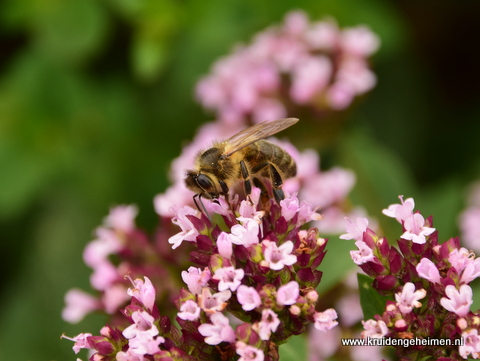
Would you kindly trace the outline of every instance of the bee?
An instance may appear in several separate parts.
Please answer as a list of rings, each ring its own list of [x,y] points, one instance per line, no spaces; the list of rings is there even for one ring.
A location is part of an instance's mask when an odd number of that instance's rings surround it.
[[[221,194],[228,200],[229,189],[238,181],[242,181],[246,197],[250,199],[253,181],[255,185],[262,186],[257,178],[262,177],[270,179],[274,198],[278,204],[284,197],[284,193],[281,188],[283,184],[283,180],[296,175],[296,163],[288,153],[280,147],[263,139],[287,128],[299,121],[295,118],[287,118],[268,122],[263,122],[245,129],[222,142],[214,143],[211,148],[198,154],[195,160],[196,169],[186,171],[185,183],[188,188],[196,193],[193,198],[196,207],[201,211],[197,201],[197,197],[205,214],[206,214],[201,198],[217,200]]]

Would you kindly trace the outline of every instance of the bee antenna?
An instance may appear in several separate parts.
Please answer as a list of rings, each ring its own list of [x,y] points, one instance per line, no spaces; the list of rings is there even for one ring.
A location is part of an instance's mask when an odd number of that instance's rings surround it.
[[[193,196],[194,203],[198,210],[202,213],[208,218],[211,223],[212,221],[212,219],[209,214],[201,198],[202,197],[202,193],[198,193]],[[200,207],[198,203],[200,203],[201,207]],[[199,202],[197,202],[197,197],[198,199]]]

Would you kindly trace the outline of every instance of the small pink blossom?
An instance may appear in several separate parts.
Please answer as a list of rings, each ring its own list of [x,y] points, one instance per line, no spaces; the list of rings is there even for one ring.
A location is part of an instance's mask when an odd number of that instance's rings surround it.
[[[413,215],[413,211],[415,203],[413,198],[409,198],[404,201],[402,196],[398,196],[402,204],[393,204],[388,207],[388,209],[383,209],[382,213],[389,217],[396,218],[400,224],[412,215]]]
[[[74,346],[72,347],[76,355],[79,353],[81,349],[91,349],[91,348],[88,343],[88,338],[92,336],[92,334],[88,333],[82,333],[72,338],[68,337],[64,335],[60,336],[63,338],[74,342]]]
[[[134,287],[135,288],[128,288],[127,293],[129,296],[134,297],[141,302],[142,302],[145,307],[152,312],[155,300],[155,290],[152,283],[148,277],[144,277],[145,281],[138,278],[133,281],[130,279]]]
[[[142,333],[146,333],[152,337],[157,336],[159,332],[157,328],[154,324],[154,318],[148,313],[142,310],[138,311],[132,312],[132,319],[134,323],[123,330],[122,334],[123,334],[126,339],[131,339]]]
[[[254,329],[258,332],[259,335],[262,340],[268,340],[272,332],[275,332],[280,324],[280,321],[277,314],[273,310],[269,309],[263,309],[262,312],[262,318],[258,324],[254,325]]]
[[[222,313],[218,312],[211,315],[210,318],[211,324],[202,324],[197,328],[200,334],[205,337],[205,342],[210,345],[216,345],[222,342],[231,342],[235,341],[235,335],[234,331],[230,325],[228,319]]]
[[[89,267],[94,268],[99,265],[106,261],[109,255],[117,253],[122,248],[122,244],[114,230],[102,227],[98,227],[96,231],[96,239],[88,243],[83,252],[83,257],[84,261]]]
[[[461,274],[460,283],[464,283],[467,284],[471,282],[480,276],[480,258],[476,258],[478,259],[473,260],[469,263],[466,266]]]
[[[377,321],[372,319],[366,321],[362,321],[363,326],[364,330],[361,334],[363,339],[368,337],[373,338],[381,338],[388,334],[388,328],[385,323],[385,322],[381,320]]]
[[[183,241],[195,242],[196,238],[199,234],[198,230],[194,227],[193,223],[189,220],[187,216],[195,216],[199,213],[196,210],[188,206],[184,206],[177,211],[177,215],[172,219],[172,223],[177,225],[183,230],[175,235],[169,238],[168,243],[172,244],[172,248],[175,249],[180,246]]]
[[[144,355],[148,354],[151,355],[159,351],[159,344],[165,342],[164,338],[160,336],[155,337],[146,332],[143,332],[138,334],[133,338],[129,340],[129,349],[132,353],[140,355]]]
[[[335,320],[338,318],[337,312],[332,308],[331,308],[321,312],[316,312],[314,315],[314,326],[317,330],[325,332],[335,327],[339,323]]]
[[[97,298],[81,290],[77,289],[71,289],[66,293],[65,298],[65,302],[66,306],[62,311],[62,318],[66,321],[70,323],[77,323],[81,321],[86,315],[94,310],[100,309],[100,303]]]
[[[351,257],[355,264],[360,265],[375,260],[375,257],[372,250],[365,242],[361,241],[358,241],[354,243],[357,246],[358,250],[354,250],[350,252]]]
[[[396,293],[395,296],[396,301],[401,313],[405,315],[411,312],[413,308],[417,308],[421,307],[421,302],[417,301],[425,297],[427,293],[426,290],[422,289],[415,291],[415,286],[412,282],[407,282],[400,293]]]
[[[228,234],[225,232],[221,232],[217,239],[216,244],[217,242],[218,253],[223,257],[229,259],[231,258],[233,251],[233,247]]]
[[[249,287],[245,285],[240,285],[237,290],[237,298],[242,307],[246,311],[250,311],[261,305],[261,299],[259,294],[254,287]]]
[[[472,263],[475,256],[472,252],[463,247],[459,249],[455,249],[449,253],[448,259],[450,263],[455,269],[459,274],[466,268],[468,264]]]
[[[476,252],[480,252],[480,245],[478,241],[480,238],[480,207],[477,205],[468,208],[461,213],[459,219],[460,228],[462,233],[461,238],[465,245],[470,249],[472,249]]]
[[[211,272],[207,267],[203,271],[199,268],[193,267],[189,267],[188,271],[182,271],[181,275],[182,279],[187,285],[189,291],[196,295],[201,293],[202,288],[206,286],[211,277]]]
[[[283,285],[278,289],[276,299],[278,304],[283,305],[291,305],[295,304],[299,295],[299,284],[295,281],[290,281],[290,282],[284,285]]]
[[[187,300],[182,304],[180,308],[180,312],[176,315],[181,319],[186,320],[193,321],[199,318],[201,309],[200,308],[196,302],[192,300]]]
[[[264,361],[264,352],[260,349],[257,348],[253,346],[248,345],[241,341],[237,341],[236,344],[236,353],[241,356],[238,360],[239,361]]]
[[[276,243],[267,240],[263,240],[262,244],[264,248],[263,252],[265,261],[272,270],[281,270],[284,266],[288,266],[292,265],[297,261],[297,257],[295,255],[291,254],[293,250],[294,245],[292,241],[287,241],[278,247]]]
[[[459,316],[462,317],[466,316],[469,313],[471,304],[473,303],[472,296],[472,290],[470,286],[466,285],[460,286],[460,290],[457,290],[455,286],[451,285],[446,285],[445,291],[447,298],[443,297],[440,301],[441,305],[446,309],[451,312],[453,312]]]
[[[331,78],[333,70],[333,66],[330,59],[326,56],[322,55],[310,56],[306,57],[299,62],[294,69],[292,76],[292,85],[290,89],[290,95],[294,101],[300,104],[308,103],[315,95],[326,87]]]
[[[227,290],[213,294],[209,288],[206,287],[202,289],[202,292],[198,296],[198,303],[201,309],[210,314],[217,312],[223,311],[227,305],[226,301],[230,299],[231,295],[231,291]]]
[[[425,220],[423,216],[419,213],[415,213],[409,217],[404,221],[404,226],[406,230],[404,234],[400,237],[404,239],[410,240],[414,243],[420,244],[424,244],[426,241],[426,237],[434,232],[436,228],[426,227],[425,224]]]
[[[347,216],[346,219],[348,223],[346,227],[346,231],[347,233],[340,235],[340,239],[350,240],[353,239],[357,241],[363,241],[363,233],[367,230],[369,222],[367,218],[362,217],[358,217],[354,224]]]
[[[472,358],[476,359],[480,358],[480,338],[478,334],[478,330],[473,328],[466,331],[462,332],[463,344],[459,346],[459,352],[462,357],[466,359],[471,355]]]
[[[231,229],[231,234],[229,235],[229,239],[233,244],[240,245],[248,246],[249,245],[258,244],[259,240],[258,236],[259,228],[259,224],[252,219],[245,219],[242,225],[238,224],[234,225]]]
[[[439,271],[435,264],[429,259],[427,258],[422,258],[420,262],[417,264],[416,269],[420,277],[424,278],[433,283],[437,283],[439,284],[441,283],[441,279]]]
[[[104,306],[105,312],[109,314],[113,314],[113,313],[118,311],[118,310],[125,302],[129,300],[129,297],[126,291],[126,287],[121,283],[117,283],[104,290],[101,300]]]
[[[367,26],[360,26],[353,28],[347,28],[342,31],[340,42],[341,46],[346,53],[356,56],[361,57],[366,57],[371,55],[377,51],[379,47],[380,43],[378,36],[371,31]]]
[[[132,350],[134,349],[129,349],[126,351],[119,351],[116,355],[116,361],[144,361],[145,359],[143,355],[137,354]],[[78,358],[77,361],[79,361]]]
[[[212,278],[219,281],[218,288],[219,291],[224,291],[228,289],[235,291],[241,283],[244,276],[244,269],[236,269],[232,266],[229,267],[225,267],[217,269],[214,274]]]
[[[109,227],[128,233],[135,229],[135,218],[138,213],[138,207],[131,205],[121,205],[111,209],[110,212],[105,221],[105,224]]]
[[[90,282],[93,288],[100,291],[104,291],[110,287],[114,282],[120,279],[120,276],[116,267],[110,262],[110,261],[106,260],[96,265],[90,277]]]

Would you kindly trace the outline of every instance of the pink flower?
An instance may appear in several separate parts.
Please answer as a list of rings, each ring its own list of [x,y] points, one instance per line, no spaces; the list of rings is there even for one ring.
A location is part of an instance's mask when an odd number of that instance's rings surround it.
[[[106,261],[109,255],[117,253],[122,247],[122,245],[114,230],[109,229],[107,228],[101,227],[96,230],[96,234],[98,238],[88,243],[84,250],[83,255],[84,261],[89,267],[94,268],[98,265]]]
[[[209,288],[206,287],[202,289],[202,293],[198,295],[198,303],[201,309],[210,314],[223,311],[227,305],[226,301],[230,299],[231,295],[231,291],[227,290],[213,294],[213,296]]]
[[[239,361],[263,361],[264,359],[264,353],[262,350],[257,348],[253,346],[248,345],[241,341],[237,341],[236,344],[236,353],[241,356],[238,360]]]
[[[366,337],[375,338],[381,338],[388,334],[388,328],[385,323],[385,322],[381,320],[377,321],[372,319],[366,321],[362,321],[363,327],[364,327],[364,331],[362,333],[362,338],[368,338]]]
[[[129,349],[133,353],[139,355],[144,355],[148,354],[151,355],[159,351],[159,344],[165,342],[164,338],[160,336],[155,337],[146,332],[143,332],[138,334],[133,338],[129,340]]]
[[[116,361],[144,361],[145,359],[143,355],[136,354],[133,349],[129,349],[125,352],[123,351],[119,351],[116,355]],[[79,361],[79,359],[76,360]]]
[[[471,282],[480,276],[480,258],[478,258],[467,264],[461,275],[460,282],[461,283],[465,283],[467,284]]]
[[[443,297],[440,301],[441,305],[446,309],[451,312],[453,312],[459,316],[462,317],[466,316],[469,313],[471,304],[473,303],[472,296],[472,290],[469,285],[464,285],[460,286],[460,290],[458,290],[452,285],[446,285],[445,291],[447,298]]]
[[[212,345],[216,345],[222,342],[231,342],[235,341],[235,335],[234,331],[230,325],[228,318],[218,311],[210,316],[210,320],[213,324],[203,324],[198,327],[198,330],[201,335],[205,337],[205,343]]]
[[[414,243],[420,244],[424,244],[426,241],[426,237],[434,232],[436,228],[426,227],[425,225],[425,221],[422,215],[417,212],[406,219],[404,223],[404,226],[406,230],[404,234],[400,237],[404,239],[410,240]]]
[[[396,301],[401,313],[405,315],[411,312],[415,308],[421,307],[421,302],[417,301],[425,297],[427,293],[426,290],[422,289],[415,291],[415,286],[412,282],[407,282],[402,289],[401,293],[396,293],[395,296]]]
[[[254,329],[258,332],[259,335],[262,340],[268,340],[272,332],[275,332],[280,324],[280,321],[277,314],[273,310],[269,309],[263,309],[262,312],[262,318],[258,324],[254,325]]]
[[[233,247],[228,234],[225,232],[221,232],[217,239],[216,244],[217,242],[218,251],[221,256],[226,258],[229,259],[231,258],[233,251]]]
[[[110,287],[115,281],[119,280],[120,277],[117,269],[110,261],[106,260],[96,265],[90,277],[90,282],[93,288],[100,291],[104,291]]]
[[[72,338],[68,337],[64,335],[60,336],[63,338],[74,342],[74,346],[72,347],[76,355],[79,353],[81,349],[91,349],[91,348],[88,343],[88,338],[92,336],[92,334],[88,333],[82,333]]]
[[[461,238],[465,245],[470,249],[472,249],[476,252],[480,252],[480,246],[478,240],[480,237],[480,206],[473,206],[468,208],[462,212],[459,218],[460,227],[462,235]]]
[[[367,230],[369,222],[367,218],[359,217],[356,219],[355,223],[351,222],[349,218],[347,217],[346,219],[348,223],[346,227],[346,234],[342,234],[339,238],[342,239],[349,240],[353,239],[357,241],[363,241],[363,233]]]
[[[128,233],[135,229],[135,218],[138,213],[138,207],[131,205],[128,206],[123,205],[112,208],[110,212],[105,221],[105,224],[109,227]]]
[[[214,274],[212,278],[218,280],[219,280],[218,289],[220,291],[224,291],[228,289],[235,291],[239,286],[244,276],[244,269],[236,269],[232,266],[228,267],[225,267],[217,269]]]
[[[239,245],[250,246],[248,245],[258,244],[259,240],[258,236],[259,228],[259,224],[252,219],[244,219],[243,225],[238,224],[234,225],[231,229],[231,233],[229,236],[229,240],[234,244]]]
[[[168,243],[172,244],[172,248],[174,249],[180,246],[183,241],[196,242],[196,237],[200,234],[193,224],[188,218],[187,216],[195,216],[199,213],[192,208],[188,206],[184,206],[178,210],[176,217],[172,219],[172,223],[178,225],[182,230],[181,232],[169,238]]]
[[[400,224],[412,215],[413,215],[413,211],[415,204],[413,198],[409,198],[403,202],[403,196],[399,196],[400,201],[401,199],[401,204],[393,204],[388,207],[388,209],[383,209],[382,213],[389,217],[396,218]]]
[[[65,301],[66,305],[62,312],[62,318],[66,321],[70,323],[77,323],[81,321],[86,315],[94,310],[100,309],[100,303],[97,298],[88,294],[85,292],[78,289],[71,289],[66,293],[65,297]]]
[[[333,66],[330,59],[326,56],[322,55],[310,56],[306,57],[299,62],[294,69],[292,76],[292,85],[290,89],[290,95],[295,102],[302,104],[309,102],[316,94],[324,89],[330,81],[333,70]]]
[[[121,307],[125,302],[129,300],[129,296],[128,296],[126,288],[123,284],[119,283],[115,283],[108,288],[104,290],[101,300],[104,306],[105,312],[109,314],[113,314],[113,313],[118,311],[119,307]]]
[[[314,316],[314,326],[317,330],[325,332],[335,327],[338,323],[336,320],[338,316],[336,312],[333,308],[331,308],[321,312],[316,312]]]
[[[132,297],[134,297],[141,302],[142,302],[145,307],[152,312],[155,300],[155,290],[152,283],[148,277],[144,277],[146,282],[140,279],[136,279],[133,281],[130,279],[134,287],[127,290],[127,294]]]
[[[472,262],[475,255],[470,251],[463,247],[459,249],[455,249],[449,253],[448,260],[450,263],[455,269],[459,274]]]
[[[299,284],[295,281],[290,281],[290,282],[284,285],[283,285],[278,289],[276,299],[278,304],[283,305],[291,305],[295,304],[299,295]]]
[[[202,293],[202,288],[206,286],[211,277],[211,273],[209,269],[205,268],[202,272],[201,268],[189,267],[188,271],[182,271],[181,275],[183,280],[187,285],[189,291],[196,295]]]
[[[237,298],[242,307],[246,311],[250,311],[261,305],[261,299],[259,294],[254,287],[249,287],[245,285],[240,285],[237,290]]]
[[[377,51],[379,47],[380,43],[378,36],[371,31],[367,26],[359,26],[354,28],[347,28],[342,31],[340,42],[342,49],[348,54],[360,57],[366,57],[371,55]]]
[[[441,283],[441,279],[439,271],[435,264],[429,259],[427,258],[422,258],[420,262],[417,264],[416,269],[420,277],[424,278],[433,283],[437,283],[439,284]]]
[[[470,354],[474,359],[478,359],[480,356],[480,338],[478,334],[478,329],[469,329],[463,332],[462,331],[463,344],[459,346],[459,352],[462,357],[467,359]]]
[[[126,339],[131,339],[142,333],[145,333],[152,337],[158,335],[159,332],[157,328],[154,324],[154,318],[148,313],[142,310],[138,311],[132,312],[132,317],[134,324],[131,325],[124,329],[122,333]]]
[[[354,243],[357,246],[358,250],[350,251],[350,254],[353,261],[358,265],[360,265],[375,260],[375,257],[372,250],[365,242],[361,241],[358,241]]]
[[[186,320],[193,321],[199,318],[201,309],[200,308],[196,302],[192,300],[187,300],[182,304],[180,308],[180,312],[176,315],[181,319]]]
[[[287,241],[278,247],[276,243],[267,240],[263,240],[262,244],[264,248],[263,252],[265,261],[272,270],[281,270],[284,266],[288,266],[293,265],[297,261],[297,257],[291,254],[294,246],[292,241]]]

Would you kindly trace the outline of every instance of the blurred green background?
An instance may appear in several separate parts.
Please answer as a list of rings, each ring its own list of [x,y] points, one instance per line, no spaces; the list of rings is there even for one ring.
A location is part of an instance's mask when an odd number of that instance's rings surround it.
[[[71,342],[59,340],[62,331],[72,336],[82,332],[97,332],[106,319],[98,315],[89,316],[78,325],[67,325],[60,317],[64,293],[73,286],[88,290],[89,269],[82,264],[81,251],[113,204],[134,203],[141,208],[137,223],[151,231],[155,226],[157,218],[153,209],[153,197],[168,186],[167,170],[170,162],[193,135],[198,126],[211,118],[194,100],[194,85],[218,57],[227,54],[235,43],[248,41],[254,33],[282,20],[288,10],[304,9],[313,21],[332,15],[342,27],[366,24],[381,37],[382,47],[371,61],[379,79],[377,87],[348,113],[346,126],[331,153],[330,165],[339,165],[353,169],[357,174],[357,187],[352,195],[353,204],[363,204],[373,216],[380,218],[381,209],[396,201],[399,194],[415,197],[418,209],[425,215],[433,214],[442,240],[458,234],[457,215],[464,206],[466,185],[480,176],[480,71],[478,51],[480,8],[478,1],[363,1],[353,0],[319,1],[198,0],[186,1],[162,0],[4,0],[0,5],[0,225],[1,239],[0,360],[75,360]],[[392,238],[401,231],[394,225]]]

